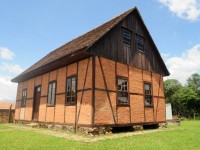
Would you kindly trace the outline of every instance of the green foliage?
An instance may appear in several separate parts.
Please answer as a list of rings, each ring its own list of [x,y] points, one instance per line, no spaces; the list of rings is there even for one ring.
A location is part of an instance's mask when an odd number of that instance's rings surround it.
[[[182,115],[180,116],[186,117],[194,115],[194,113],[200,113],[200,75],[196,73],[194,74],[192,74],[191,77],[188,78],[187,83],[183,88],[178,80],[172,79],[167,80],[164,82],[165,86],[165,91],[166,101],[172,103],[172,106],[173,114],[178,115]]]
[[[190,87],[195,91],[197,91],[195,92],[199,95],[197,96],[200,96],[200,75],[196,73],[195,73],[190,76],[192,77],[189,77],[187,81],[188,87]]]
[[[167,102],[171,102],[173,98],[173,95],[182,87],[181,83],[177,80],[173,79],[169,79],[165,81],[164,84],[165,90],[165,94]]]
[[[192,88],[188,87],[184,87],[182,88],[178,91],[176,95],[177,97],[180,101],[181,111],[182,115],[190,114],[197,111],[198,107],[197,109],[198,103],[198,98],[197,94]]]
[[[173,110],[173,114],[178,114],[178,112],[179,112],[181,108],[180,107],[180,103],[179,99],[178,99],[176,94],[182,87],[181,83],[177,80],[173,79],[169,79],[165,81],[164,82],[165,93],[166,101],[167,103],[171,103],[172,105]]]

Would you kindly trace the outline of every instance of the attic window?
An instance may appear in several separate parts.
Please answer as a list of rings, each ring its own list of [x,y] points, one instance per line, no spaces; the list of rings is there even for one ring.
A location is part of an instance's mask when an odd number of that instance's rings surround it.
[[[137,36],[137,50],[144,52],[144,38],[142,36],[138,35]]]
[[[125,29],[123,29],[123,44],[129,46],[131,46],[131,32],[129,30]]]

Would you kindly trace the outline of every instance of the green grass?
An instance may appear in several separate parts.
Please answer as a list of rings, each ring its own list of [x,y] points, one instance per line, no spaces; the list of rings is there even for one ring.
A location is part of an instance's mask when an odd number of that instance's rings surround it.
[[[76,149],[81,149],[93,150],[98,149],[113,150],[111,149],[119,150],[123,150],[128,149],[132,150],[134,149],[138,150],[142,149],[147,150],[181,150],[200,150],[200,121],[183,121],[180,126],[170,126],[170,128],[177,128],[177,130],[171,131],[166,131],[160,132],[134,136],[130,137],[126,137],[117,139],[101,141],[93,143],[86,143],[74,141],[42,134],[31,131],[12,130],[1,132],[5,127],[0,124],[0,150],[9,149],[57,149],[61,150],[67,149],[65,150],[73,149],[78,150]]]
[[[2,125],[4,124],[0,124],[0,131],[3,130],[10,129],[10,127],[4,126]]]

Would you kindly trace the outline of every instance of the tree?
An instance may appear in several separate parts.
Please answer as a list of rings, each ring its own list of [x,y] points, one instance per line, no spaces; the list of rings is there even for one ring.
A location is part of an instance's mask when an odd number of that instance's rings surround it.
[[[180,109],[180,105],[181,107],[179,99],[176,94],[182,87],[181,83],[177,80],[173,79],[169,79],[165,81],[164,82],[165,93],[166,101],[167,102],[172,104],[172,113],[177,115],[181,108]]]
[[[199,99],[197,93],[190,87],[184,87],[180,89],[179,90],[179,91],[175,94],[177,99],[179,99],[180,103],[180,111],[182,116],[185,116],[189,114],[189,115],[193,114],[197,112],[198,108]]]
[[[200,95],[200,75],[197,73],[195,73],[191,75],[192,76],[187,79],[187,83],[188,87],[191,87],[198,95],[199,97]]]

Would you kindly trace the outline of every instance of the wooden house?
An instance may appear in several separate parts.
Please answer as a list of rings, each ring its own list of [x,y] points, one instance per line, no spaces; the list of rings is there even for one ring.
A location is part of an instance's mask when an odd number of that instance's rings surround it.
[[[9,123],[14,121],[15,107],[15,102],[0,102],[0,123]]]
[[[75,39],[67,43],[53,51],[15,78],[11,80],[18,83],[15,117],[15,121],[46,123],[47,124],[60,124],[73,127],[76,129],[79,127],[96,127],[107,126],[111,127],[156,124],[163,123],[166,121],[165,112],[165,101],[163,85],[163,76],[168,76],[169,73],[150,34],[147,29],[137,8],[135,7],[98,27]]]

